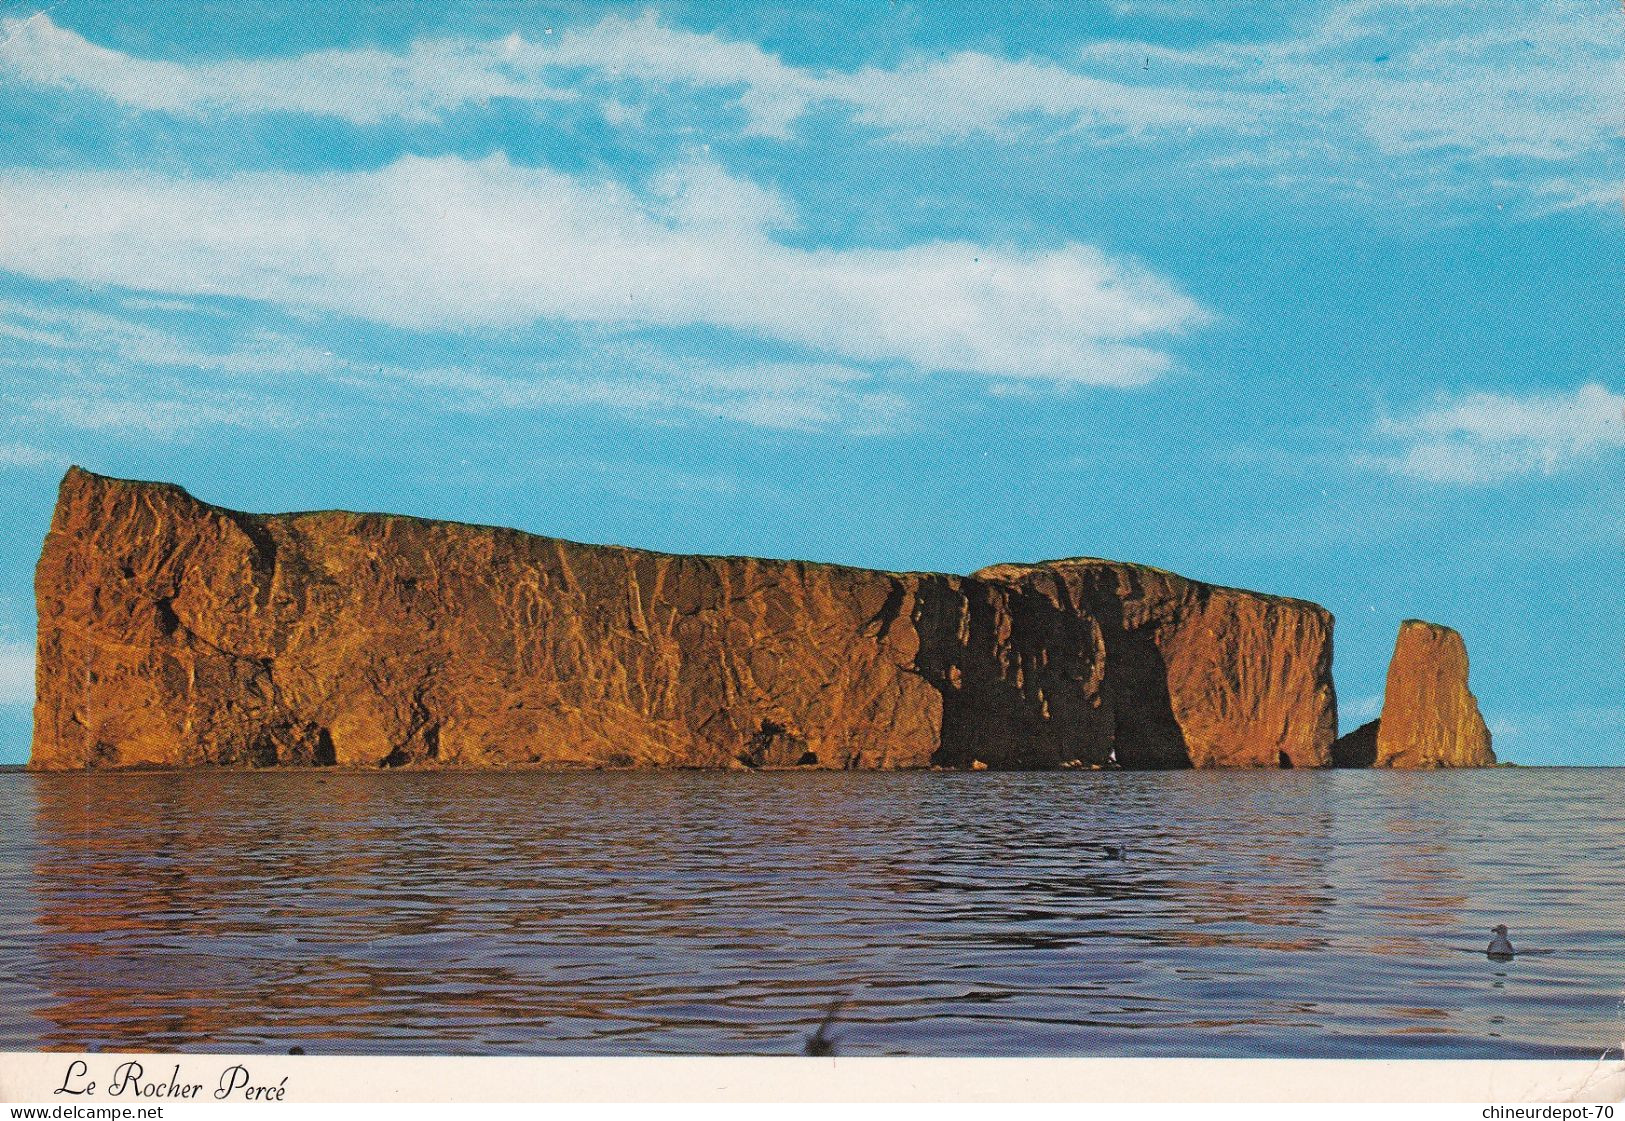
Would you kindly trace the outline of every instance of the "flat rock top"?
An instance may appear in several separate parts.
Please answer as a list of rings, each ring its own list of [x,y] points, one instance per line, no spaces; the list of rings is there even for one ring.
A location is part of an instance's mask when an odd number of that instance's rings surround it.
[[[504,526],[385,512],[327,509],[263,513],[241,511],[200,500],[180,485],[167,482],[132,480],[98,474],[74,465],[69,468],[61,486],[64,492],[82,489],[122,489],[160,491],[185,498],[203,508],[240,518],[289,522],[318,521],[341,518],[410,524],[430,529],[445,528],[506,535],[577,546],[658,556],[831,570],[896,577],[939,577],[966,578],[963,574],[913,570],[878,569],[835,562],[722,554],[673,553],[633,546],[579,542]],[[1311,601],[1202,581],[1151,565],[1094,557],[1080,556],[1032,562],[1002,562],[970,572],[969,579],[1005,583],[1018,582],[1036,573],[1085,569],[1103,569],[1151,576],[1216,593],[1239,595],[1291,606],[1326,610]]]
[[[987,566],[971,573],[973,579],[1004,582],[1017,582],[1045,572],[1063,572],[1085,570],[1102,570],[1157,578],[1175,584],[1218,594],[1249,597],[1280,605],[1322,611],[1326,610],[1312,601],[1198,580],[1152,565],[1093,557],[1079,556],[1028,563],[1010,562]]]

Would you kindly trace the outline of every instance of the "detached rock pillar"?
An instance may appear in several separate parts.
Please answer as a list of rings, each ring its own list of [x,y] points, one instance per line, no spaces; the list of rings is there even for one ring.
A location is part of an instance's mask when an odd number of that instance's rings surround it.
[[[1387,678],[1381,719],[1350,734],[1333,747],[1333,758],[1340,765],[1362,765],[1374,730],[1375,750],[1369,765],[1402,769],[1491,766],[1496,762],[1488,729],[1468,685],[1468,657],[1461,635],[1451,628],[1418,620],[1406,620],[1401,626]]]

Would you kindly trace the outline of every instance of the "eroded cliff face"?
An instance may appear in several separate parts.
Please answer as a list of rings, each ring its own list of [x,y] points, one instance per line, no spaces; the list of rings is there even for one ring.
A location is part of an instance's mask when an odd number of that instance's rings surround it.
[[[941,641],[952,628],[929,626],[922,641],[921,668],[932,681],[947,679],[942,755],[949,764],[991,756],[1023,766],[1051,766],[1073,759],[1096,763],[1110,757],[1130,768],[1324,766],[1337,731],[1331,672],[1332,616],[1314,604],[1194,582],[1156,568],[1077,558],[1031,566],[1001,565],[979,571],[967,582],[970,616],[946,651]],[[952,667],[945,676],[937,667],[945,657]]]
[[[37,571],[38,687],[32,766],[47,769],[138,765],[797,766],[879,768],[960,765],[1039,767],[1118,760],[1125,767],[1326,765],[1335,731],[1330,614],[1313,604],[1205,585],[1152,569],[1089,559],[992,568],[971,576],[890,573],[798,562],[679,556],[566,542],[502,529],[340,511],[258,517],[208,506],[174,486],[109,479],[73,468],[67,475]]]
[[[1375,723],[1374,766],[1396,768],[1464,767],[1493,766],[1496,761],[1489,731],[1468,685],[1468,657],[1461,634],[1448,627],[1419,620],[1407,620],[1401,625],[1387,676],[1382,714]]]

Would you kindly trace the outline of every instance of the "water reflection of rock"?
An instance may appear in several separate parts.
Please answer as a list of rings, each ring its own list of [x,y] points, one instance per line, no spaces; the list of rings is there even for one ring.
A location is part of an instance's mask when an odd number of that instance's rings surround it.
[[[34,866],[39,844],[36,834],[35,792],[43,783],[34,776],[0,773],[0,1051],[35,1049],[43,1027],[34,1012],[41,1001],[34,979],[44,974],[41,940],[35,919],[38,911]]]
[[[1315,953],[1328,948],[1326,913],[1336,902],[1326,869],[1334,818],[1320,781],[1279,775],[1267,801],[1240,789],[1227,791],[1231,796],[1211,808],[1212,816],[1184,824],[1186,845],[1201,857],[1188,874],[1171,879],[1166,887],[1184,904],[1186,923],[1158,935],[1167,944],[1191,947],[1243,947],[1286,954]],[[1238,861],[1250,869],[1245,879],[1234,874]]]
[[[1374,889],[1358,913],[1349,916],[1350,926],[1370,932],[1364,940],[1369,952],[1417,958],[1437,957],[1461,937],[1471,910],[1471,885],[1465,869],[1470,856],[1454,841],[1454,827],[1462,808],[1449,799],[1440,799],[1435,789],[1406,775],[1338,774],[1333,784],[1353,801],[1338,813],[1337,857],[1340,875],[1361,875]]]
[[[884,1024],[914,1025],[927,1009],[972,1036],[997,1030],[1014,1039],[1032,1037],[1040,1054],[1064,1037],[1080,1048],[1121,1048],[1137,1023],[1186,1024],[1192,1031],[1309,1023],[1303,1001],[1270,998],[1275,972],[1292,972],[1306,985],[1327,967],[1310,965],[1329,944],[1322,919],[1332,900],[1321,862],[1330,824],[1312,776],[1270,775],[1268,797],[1248,799],[1244,786],[1199,773],[1155,777],[1087,772],[1072,776],[1058,814],[1054,777],[1006,776],[977,784],[977,800],[959,799],[949,787],[924,807],[957,844],[888,870],[895,891],[930,919],[900,965],[890,968],[884,1006],[870,1008],[871,1023],[853,1030],[855,1043],[884,1041]],[[1106,838],[1128,845],[1128,860],[1106,861],[1100,848]],[[1236,877],[1235,855],[1252,863],[1244,877]],[[1235,1016],[1211,1016],[1214,1005],[1236,1008]]]
[[[75,775],[37,784],[34,827],[39,838],[34,867],[42,976],[38,982],[56,998],[38,1013],[51,1026],[42,1044],[48,1047],[178,1046],[205,1037],[211,1026],[211,993],[241,983],[239,964],[179,950],[175,933],[198,934],[213,886],[207,862],[189,868],[175,856],[206,843],[196,832],[208,826],[195,816],[177,813],[170,787],[159,775],[129,775],[110,780]]]
[[[39,1012],[51,1027],[44,1045],[66,1047],[185,1048],[218,1045],[217,1041],[344,1038],[348,1012],[365,1019],[420,998],[436,962],[432,946],[452,917],[444,892],[414,894],[384,865],[405,860],[423,871],[456,874],[452,838],[429,830],[408,841],[396,791],[334,777],[320,798],[263,797],[268,785],[312,785],[313,776],[209,776],[206,785],[189,776],[138,774],[118,776],[65,776],[40,784],[35,826],[42,837],[35,868],[45,987],[57,998]],[[499,972],[440,968],[431,976],[438,1003],[456,1010],[471,985],[497,991]],[[416,936],[429,938],[402,963],[370,964]]]
[[[25,776],[39,797],[24,802],[32,847],[19,848],[33,899],[6,894],[7,908],[36,907],[0,948],[0,965],[27,971],[5,1028],[27,1048],[114,1047],[374,1053],[797,1053],[837,997],[854,994],[840,1016],[841,1054],[1154,1054],[1194,1045],[1211,1054],[1439,1055],[1528,1057],[1552,1038],[1571,1046],[1618,1029],[1581,1000],[1616,991],[1619,935],[1591,888],[1620,886],[1612,865],[1556,882],[1540,870],[1561,859],[1578,868],[1604,810],[1571,793],[1582,813],[1552,822],[1487,798],[1464,810],[1462,792],[1503,789],[1518,777],[1507,772],[1404,775],[1296,770],[1290,773],[822,774],[243,773]],[[1560,953],[1490,970],[1479,931],[1500,917]],[[1540,786],[1541,805],[1563,790],[1592,791],[1598,780],[1558,774]],[[1103,860],[1105,837],[1128,843],[1128,860]]]

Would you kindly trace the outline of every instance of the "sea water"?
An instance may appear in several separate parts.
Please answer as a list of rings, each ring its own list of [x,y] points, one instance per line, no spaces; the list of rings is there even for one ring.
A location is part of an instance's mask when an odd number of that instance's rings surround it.
[[[356,1054],[799,1054],[821,1022],[840,1055],[1579,1058],[1619,1052],[1625,1017],[1625,769],[1503,769],[1412,773],[1336,771],[967,773],[443,772],[294,771],[0,774],[0,1049],[103,1049]],[[1499,921],[1525,955],[1497,962],[1483,952]]]

